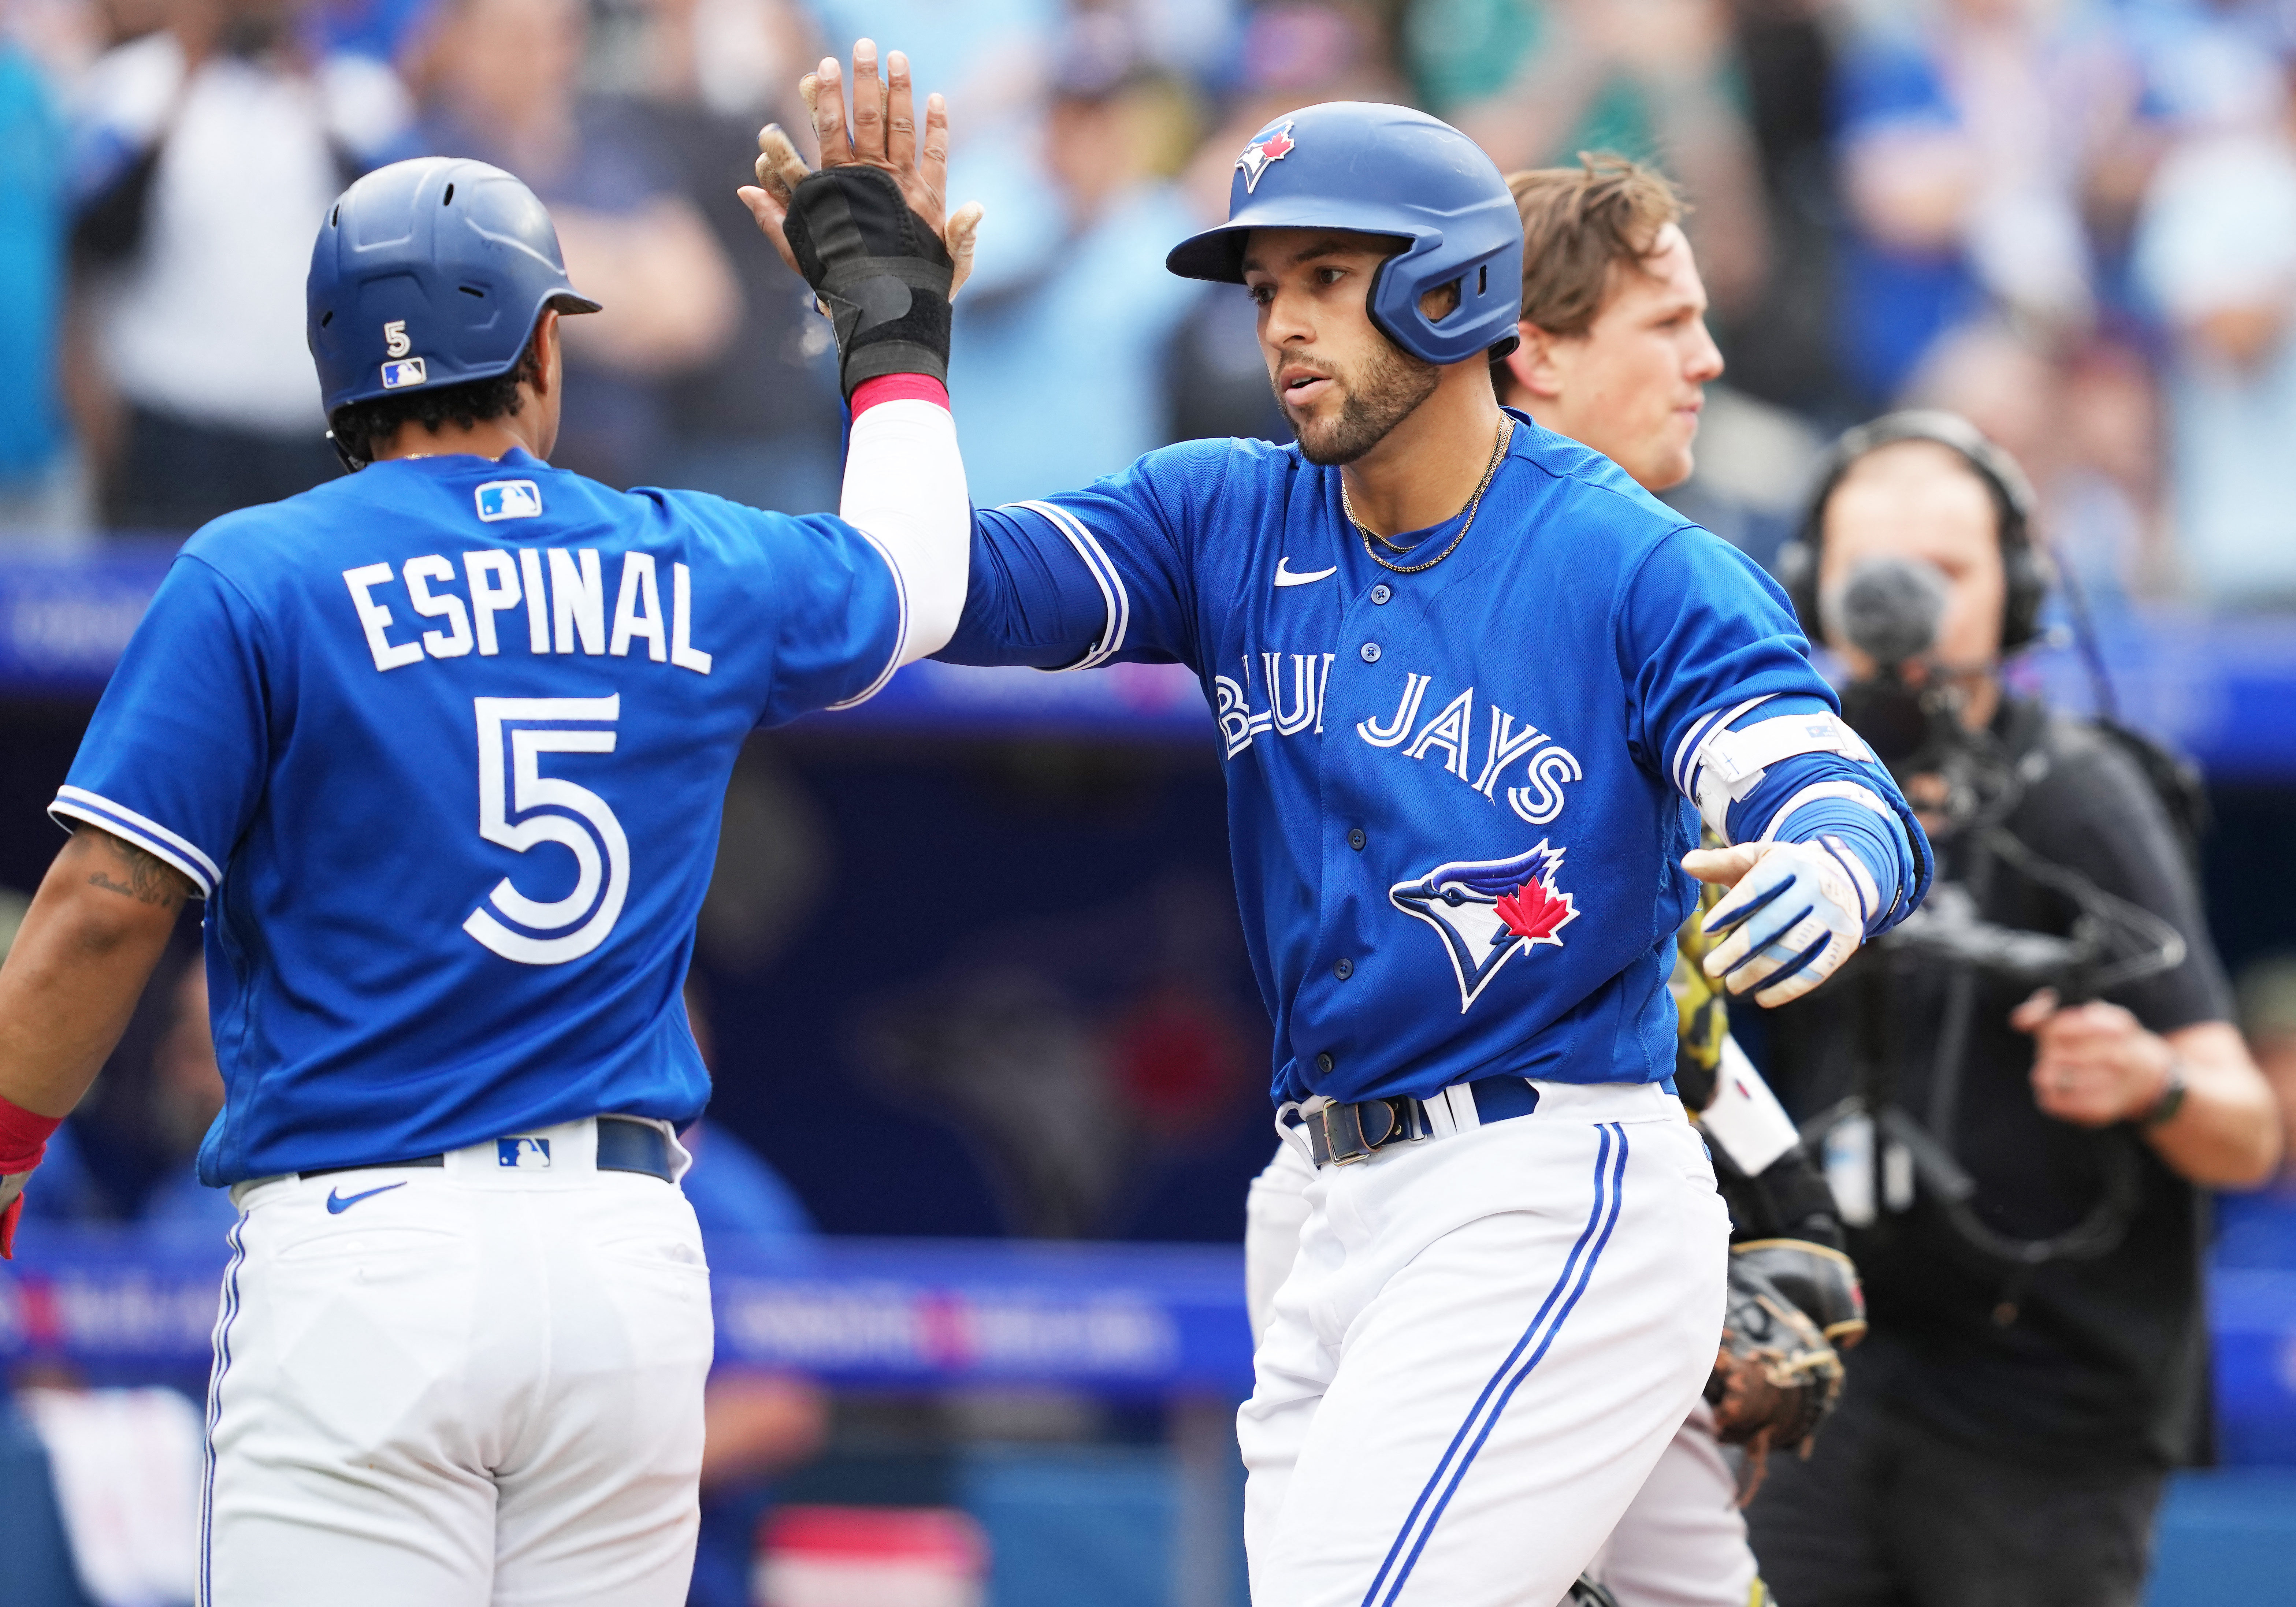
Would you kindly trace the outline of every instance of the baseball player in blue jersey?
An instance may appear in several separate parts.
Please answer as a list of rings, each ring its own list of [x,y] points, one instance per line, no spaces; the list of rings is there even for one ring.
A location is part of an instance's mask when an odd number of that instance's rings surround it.
[[[1229,781],[1229,831],[1246,940],[1275,1027],[1278,1127],[1317,1164],[1299,1253],[1257,1354],[1257,1388],[1239,1415],[1253,1598],[1264,1607],[1549,1606],[1595,1554],[1700,1396],[1721,1332],[1727,1221],[1703,1147],[1669,1089],[1677,1032],[1666,978],[1698,876],[1733,886],[1711,914],[1710,972],[1766,1004],[1799,996],[1923,895],[1928,849],[1887,775],[1841,723],[1780,592],[1749,560],[1656,502],[1608,460],[1497,405],[1488,357],[1516,340],[1523,240],[1511,194],[1487,157],[1451,127],[1401,107],[1311,106],[1268,124],[1237,159],[1228,223],[1173,250],[1175,273],[1242,284],[1259,306],[1261,348],[1297,444],[1205,440],[1163,450],[1084,490],[975,514],[971,593],[946,659],[1077,670],[1122,660],[1186,662],[1212,701]],[[803,170],[784,146],[760,167],[786,188]],[[1701,816],[1730,848],[1694,853]]]
[[[1693,913],[1668,981],[1678,1008],[1677,1092],[1697,1118],[1734,1211],[1733,1305],[1763,1298],[1792,1306],[1793,1295],[1748,1277],[1761,1261],[1792,1259],[1786,1289],[1821,1294],[1808,1316],[1821,1332],[1787,1356],[1761,1358],[1760,1418],[1731,1386],[1737,1369],[1719,1371],[1698,1402],[1587,1572],[1622,1607],[1746,1607],[1767,1601],[1740,1510],[1741,1479],[1718,1439],[1760,1442],[1750,1481],[1772,1447],[1781,1451],[1840,1374],[1829,1341],[1858,1335],[1856,1288],[1821,1177],[1800,1148],[1794,1126],[1732,1039],[1720,989],[1693,965],[1707,947]],[[1723,360],[1704,324],[1706,295],[1671,184],[1657,171],[1617,157],[1587,158],[1578,166],[1508,175],[1525,231],[1521,345],[1493,370],[1500,397],[1545,427],[1600,451],[1647,490],[1663,492],[1689,478],[1704,385],[1719,376]],[[1254,1334],[1267,1330],[1276,1292],[1294,1265],[1317,1168],[1308,1153],[1282,1142],[1248,1194],[1244,1267]]]
[[[821,175],[800,193],[792,232],[815,288],[833,307],[854,424],[841,517],[788,518],[682,491],[619,493],[548,466],[561,398],[559,318],[598,310],[568,282],[548,214],[516,178],[475,161],[431,159],[382,168],[348,190],[323,220],[308,276],[310,339],[337,446],[357,473],[283,503],[233,512],[196,534],[169,571],[105,693],[51,813],[71,831],[0,974],[0,1170],[11,1201],[115,1039],[184,898],[201,898],[216,1045],[229,1097],[200,1155],[202,1181],[231,1188],[239,1209],[216,1335],[199,1601],[232,1606],[682,1603],[695,1542],[703,1380],[712,1352],[708,1277],[674,1130],[699,1113],[709,1087],[680,997],[731,764],[751,728],[867,698],[900,666],[947,641],[964,596],[969,511],[943,388],[952,265],[940,242],[937,165]]]

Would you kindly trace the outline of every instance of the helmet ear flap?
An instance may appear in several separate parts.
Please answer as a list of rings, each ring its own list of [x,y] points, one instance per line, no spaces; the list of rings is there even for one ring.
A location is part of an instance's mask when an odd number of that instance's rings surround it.
[[[1453,271],[1428,271],[1427,249],[1416,241],[1380,261],[1366,295],[1366,306],[1375,327],[1399,348],[1421,360],[1443,365],[1477,358],[1505,357],[1520,345],[1521,262],[1520,239],[1513,239]],[[1453,306],[1439,318],[1430,316],[1421,304],[1429,294],[1456,286]]]

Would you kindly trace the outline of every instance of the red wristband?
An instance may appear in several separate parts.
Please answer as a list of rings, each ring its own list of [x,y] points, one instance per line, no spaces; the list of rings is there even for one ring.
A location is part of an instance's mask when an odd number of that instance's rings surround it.
[[[928,375],[917,373],[884,374],[863,381],[855,389],[850,404],[851,415],[857,420],[867,408],[883,403],[906,399],[922,399],[947,410],[950,398],[943,382]]]
[[[44,1117],[25,1110],[0,1095],[0,1176],[18,1173],[35,1168],[44,1157],[45,1142],[60,1126],[62,1119]]]

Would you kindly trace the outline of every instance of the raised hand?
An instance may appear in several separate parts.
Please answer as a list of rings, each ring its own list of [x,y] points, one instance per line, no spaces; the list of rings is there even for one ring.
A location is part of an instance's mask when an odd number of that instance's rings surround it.
[[[801,79],[798,89],[810,118],[824,169],[859,164],[882,169],[895,177],[906,203],[940,236],[955,264],[950,299],[970,274],[981,207],[975,201],[947,216],[946,198],[948,125],[945,99],[937,93],[928,97],[922,142],[918,139],[909,62],[903,52],[891,52],[886,60],[887,78],[879,78],[876,45],[864,38],[853,49],[854,105],[849,120],[840,64],[831,56]],[[737,193],[784,260],[794,271],[800,266],[785,235],[788,211],[797,184],[811,171],[788,135],[777,124],[760,130],[756,186],[744,186]]]

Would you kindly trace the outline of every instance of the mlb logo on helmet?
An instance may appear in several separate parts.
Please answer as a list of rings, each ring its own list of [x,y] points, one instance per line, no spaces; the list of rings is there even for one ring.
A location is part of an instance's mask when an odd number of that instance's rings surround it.
[[[427,370],[424,357],[415,357],[401,360],[387,361],[381,365],[381,382],[386,389],[419,386],[427,382]]]
[[[550,1140],[543,1138],[521,1136],[496,1139],[498,1165],[503,1168],[527,1169],[547,1169],[552,1166]]]
[[[538,488],[534,481],[528,480],[488,481],[478,487],[475,493],[477,516],[481,521],[491,522],[503,520],[539,517],[543,511]]]
[[[1234,165],[1244,172],[1247,193],[1254,193],[1258,182],[1270,164],[1285,157],[1297,146],[1291,135],[1293,121],[1285,118],[1259,133],[1247,144]]]

